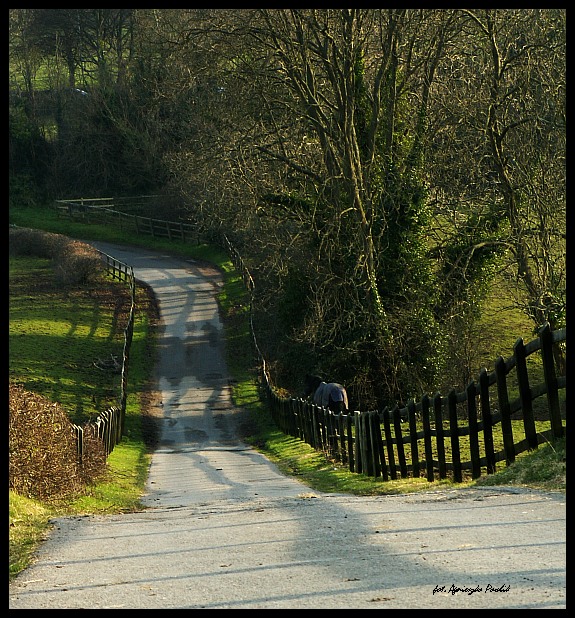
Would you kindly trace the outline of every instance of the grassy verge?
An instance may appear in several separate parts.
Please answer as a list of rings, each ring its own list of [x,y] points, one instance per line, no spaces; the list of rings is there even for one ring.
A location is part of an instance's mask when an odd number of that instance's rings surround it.
[[[54,513],[53,509],[37,501],[20,496],[10,490],[9,495],[9,575],[13,577],[27,567],[35,550],[45,537],[45,535],[49,528],[49,519]]]
[[[225,327],[229,368],[236,381],[233,393],[234,403],[251,412],[250,435],[244,439],[270,458],[287,474],[296,476],[314,490],[365,495],[408,493],[448,486],[459,487],[469,485],[522,485],[545,490],[565,491],[565,442],[544,446],[534,453],[523,456],[512,466],[494,475],[456,486],[449,480],[429,483],[424,479],[403,479],[385,482],[354,474],[330,461],[303,442],[278,431],[260,398],[248,319],[248,297],[242,282],[224,251],[209,245],[194,245],[134,236],[117,229],[60,219],[50,210],[25,208],[10,212],[10,223],[66,235],[75,239],[97,240],[167,251],[174,255],[209,261],[224,272],[224,285],[219,300]],[[90,384],[83,372],[88,344],[91,356],[104,356],[114,344],[112,336],[114,306],[95,307],[84,299],[56,295],[57,291],[49,290],[49,298],[43,298],[38,289],[33,292],[21,282],[13,286],[13,277],[20,267],[10,262],[10,328],[16,342],[20,337],[23,346],[27,336],[38,337],[35,345],[20,349],[10,339],[10,378],[22,381],[49,396],[66,403],[72,417],[91,417],[106,398],[106,386]],[[15,575],[26,567],[49,525],[49,519],[58,515],[124,512],[140,508],[139,498],[144,488],[150,454],[143,435],[141,420],[146,401],[142,395],[149,390],[154,360],[154,330],[148,301],[142,296],[138,301],[144,309],[138,312],[131,360],[127,434],[108,459],[109,473],[106,480],[65,505],[44,505],[10,493],[10,576]],[[29,262],[20,275],[28,268],[47,269],[47,264]],[[44,302],[33,310],[32,299]],[[29,333],[22,337],[17,331]],[[63,352],[67,361],[61,363]]]
[[[10,259],[9,346],[9,380],[52,401],[60,403],[72,422],[79,424],[94,420],[102,410],[117,403],[120,391],[120,376],[94,368],[94,361],[112,354],[121,357],[130,301],[129,290],[125,284],[113,281],[103,276],[101,281],[88,285],[63,287],[56,284],[50,260],[26,256]],[[152,324],[154,319],[152,300],[146,289],[138,287],[136,312],[129,375],[130,394],[127,399],[125,437],[108,458],[106,473],[101,482],[88,488],[84,494],[73,496],[64,503],[45,504],[9,492],[9,567],[11,576],[21,571],[29,561],[32,553],[48,526],[48,519],[57,515],[72,514],[124,512],[140,509],[140,495],[144,485],[150,458],[149,440],[145,439],[142,411],[145,400],[142,395],[149,390],[153,362],[149,362],[154,353]]]

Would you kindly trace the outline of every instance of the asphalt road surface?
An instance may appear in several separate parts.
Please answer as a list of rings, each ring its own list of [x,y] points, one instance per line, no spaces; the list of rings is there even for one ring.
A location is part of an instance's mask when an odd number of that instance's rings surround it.
[[[152,286],[159,300],[163,327],[158,377],[163,409],[161,442],[151,461],[143,512],[120,515],[58,518],[35,560],[9,587],[9,609],[381,609],[394,608],[497,609],[566,609],[566,495],[507,487],[433,491],[403,496],[358,497],[314,492],[297,480],[284,476],[265,457],[240,442],[235,429],[242,412],[233,407],[215,294],[222,281],[213,268],[143,249],[131,249],[95,242],[95,247],[133,266],[136,277]]]

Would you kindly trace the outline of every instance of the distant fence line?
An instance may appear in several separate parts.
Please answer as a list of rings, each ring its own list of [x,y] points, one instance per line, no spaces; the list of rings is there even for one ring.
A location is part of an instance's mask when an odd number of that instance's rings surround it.
[[[149,205],[150,201],[157,198],[157,196],[142,196],[138,198],[80,198],[68,200],[56,200],[54,206],[58,213],[69,218],[85,221],[87,223],[100,223],[108,225],[115,225],[122,230],[132,231],[139,235],[144,235],[171,240],[176,240],[193,244],[199,244],[201,236],[200,225],[174,221],[168,221],[120,211],[116,208],[123,207],[135,208],[144,204]]]
[[[447,471],[451,472],[454,482],[463,482],[463,470],[469,470],[473,478],[496,472],[496,464],[503,461],[509,467],[519,453],[537,448],[539,444],[564,437],[565,431],[560,411],[559,391],[566,389],[566,376],[556,376],[552,347],[566,342],[566,328],[552,332],[548,324],[543,325],[538,338],[525,345],[522,339],[517,339],[513,356],[506,360],[501,357],[497,360],[494,371],[482,370],[477,381],[472,381],[463,392],[457,393],[453,390],[447,395],[424,396],[417,402],[411,400],[406,406],[367,411],[353,411],[338,414],[298,398],[284,398],[277,395],[255,335],[251,306],[255,286],[254,281],[242,258],[225,234],[222,241],[250,293],[250,322],[252,337],[260,365],[263,385],[274,421],[284,433],[301,439],[334,460],[347,465],[350,471],[387,480],[425,475],[428,481],[447,478]],[[92,222],[101,221],[130,222],[137,233],[199,243],[200,238],[198,228],[193,232],[190,225],[125,214],[111,209],[113,198],[58,200],[56,207],[67,216]],[[546,395],[549,412],[549,429],[537,431],[532,402]],[[544,377],[544,383],[532,385],[526,363],[527,357],[540,351]],[[506,377],[515,369],[519,388],[519,397],[511,401]],[[461,461],[462,438],[469,444],[470,460]],[[496,451],[494,447],[494,432],[499,432],[504,448]],[[517,436],[517,426],[512,416],[522,416],[521,436]],[[466,415],[467,425],[461,425],[461,409]]]

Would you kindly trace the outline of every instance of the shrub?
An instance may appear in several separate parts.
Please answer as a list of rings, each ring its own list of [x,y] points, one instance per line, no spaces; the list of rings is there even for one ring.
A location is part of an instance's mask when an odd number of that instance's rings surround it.
[[[97,277],[102,271],[102,261],[97,250],[87,244],[78,241],[68,240],[66,244],[62,246],[60,250],[54,257],[54,268],[57,281],[65,285],[74,285],[87,283]]]
[[[69,239],[61,235],[28,228],[9,227],[9,253],[16,256],[20,255],[33,256],[50,259],[60,252],[63,246]]]
[[[71,423],[65,410],[59,404],[51,402],[40,395],[27,391],[18,385],[9,384],[9,489],[25,497],[49,502],[67,498],[82,491],[84,487],[102,477],[106,470],[106,454],[100,440],[96,436],[85,435],[83,460],[81,466],[77,453],[76,440]]]
[[[74,240],[62,235],[33,229],[12,227],[9,230],[9,252],[13,255],[26,255],[52,259],[57,282],[63,285],[72,285],[83,284],[95,279],[102,272],[103,266],[99,252],[90,245]]]

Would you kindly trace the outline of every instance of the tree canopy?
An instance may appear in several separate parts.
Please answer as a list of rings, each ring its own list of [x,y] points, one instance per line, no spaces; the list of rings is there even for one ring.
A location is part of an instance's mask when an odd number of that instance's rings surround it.
[[[566,44],[565,9],[10,9],[10,174],[31,177],[50,197],[157,192],[181,197],[180,218],[200,221],[214,235],[224,232],[233,239],[256,278],[255,308],[279,379],[296,382],[298,373],[321,372],[347,384],[357,406],[388,405],[440,388],[443,380],[469,380],[454,343],[478,321],[486,293],[496,276],[511,288],[518,307],[533,319],[534,329],[547,320],[554,329],[565,325],[565,250]]]

